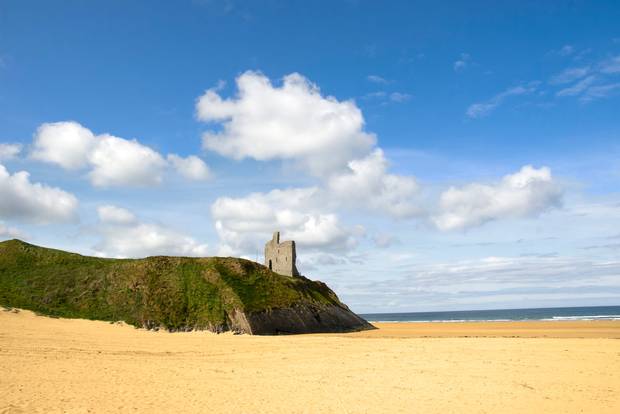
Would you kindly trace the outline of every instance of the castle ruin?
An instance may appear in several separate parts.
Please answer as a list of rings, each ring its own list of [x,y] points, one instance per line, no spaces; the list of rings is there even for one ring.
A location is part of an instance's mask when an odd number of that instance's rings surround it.
[[[280,232],[274,232],[272,239],[265,246],[265,266],[274,272],[282,275],[293,276],[299,276],[299,273],[296,267],[296,249],[294,241],[288,241],[280,242]]]

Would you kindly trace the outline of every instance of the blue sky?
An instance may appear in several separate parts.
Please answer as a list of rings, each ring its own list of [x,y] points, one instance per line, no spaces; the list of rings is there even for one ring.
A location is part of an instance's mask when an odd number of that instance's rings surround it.
[[[158,254],[260,256],[262,244],[276,228],[299,242],[299,269],[308,276],[326,281],[355,311],[368,312],[620,304],[620,28],[620,6],[615,2],[401,2],[353,1],[307,2],[170,1],[0,1],[0,190],[0,238],[18,237],[39,244],[110,257]]]

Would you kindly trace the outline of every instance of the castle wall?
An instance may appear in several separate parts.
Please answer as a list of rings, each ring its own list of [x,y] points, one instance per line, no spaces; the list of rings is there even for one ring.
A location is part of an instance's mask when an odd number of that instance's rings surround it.
[[[299,276],[299,273],[296,267],[296,250],[294,241],[279,242],[279,232],[275,232],[272,240],[265,244],[265,266],[266,266],[276,273],[289,276]]]

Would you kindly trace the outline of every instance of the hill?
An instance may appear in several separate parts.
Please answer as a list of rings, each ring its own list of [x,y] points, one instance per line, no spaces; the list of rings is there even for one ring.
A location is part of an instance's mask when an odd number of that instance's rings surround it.
[[[239,258],[210,257],[206,258],[166,257],[162,256],[139,259],[113,259],[92,257],[36,246],[18,240],[0,241],[0,305],[26,309],[51,316],[126,322],[137,327],[175,331],[205,329],[216,332],[230,331],[252,334],[268,334],[353,331],[373,328],[370,324],[349,310],[324,283],[301,277],[282,276],[257,263]]]

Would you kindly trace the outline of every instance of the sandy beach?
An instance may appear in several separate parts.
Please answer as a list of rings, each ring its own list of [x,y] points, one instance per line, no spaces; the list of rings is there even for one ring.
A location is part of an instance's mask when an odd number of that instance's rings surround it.
[[[107,413],[111,412],[250,413],[485,413],[537,412],[556,413],[618,413],[620,407],[620,321],[575,322],[425,323],[377,324],[379,330],[347,334],[258,337],[202,332],[178,333],[152,332],[104,322],[45,318],[26,311],[15,312],[0,311],[0,413]]]

